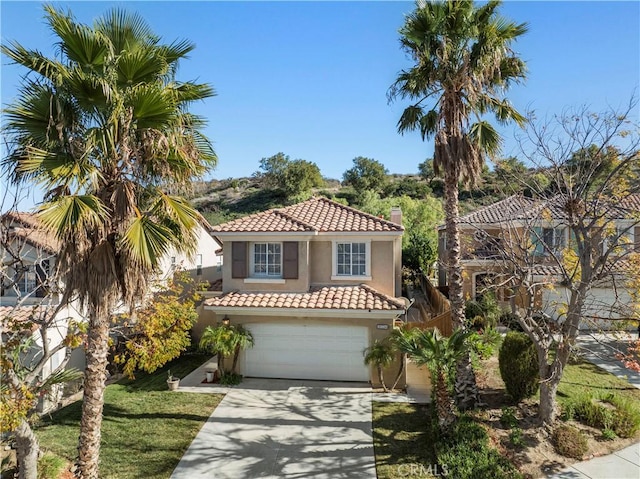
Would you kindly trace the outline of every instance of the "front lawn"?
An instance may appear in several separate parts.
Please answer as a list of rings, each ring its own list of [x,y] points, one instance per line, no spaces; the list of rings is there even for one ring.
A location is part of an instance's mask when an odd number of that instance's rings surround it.
[[[171,369],[172,375],[183,377],[206,361],[208,356],[192,355],[179,358],[152,375],[140,374],[136,381],[124,380],[106,387],[100,462],[101,478],[168,478],[197,433],[224,396],[216,394],[169,392],[166,384],[167,370]],[[81,401],[77,401],[44,419],[36,432],[42,448],[73,462],[76,457],[81,409]]]

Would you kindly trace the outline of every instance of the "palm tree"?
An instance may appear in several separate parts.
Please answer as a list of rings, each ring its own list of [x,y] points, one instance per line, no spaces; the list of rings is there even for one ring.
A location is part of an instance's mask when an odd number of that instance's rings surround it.
[[[218,370],[222,373],[236,373],[237,364],[240,351],[254,345],[254,340],[250,331],[240,325],[227,325],[223,324],[215,327],[208,326],[204,331],[199,344],[200,348],[211,353],[217,354],[217,358]],[[231,370],[226,370],[224,366],[225,358],[233,356],[233,362]]]
[[[383,388],[384,392],[388,392],[388,389],[385,383],[384,378],[383,369],[391,365],[391,364],[395,358],[395,353],[392,345],[387,341],[383,341],[375,340],[373,345],[364,350],[364,362],[367,366],[373,364],[376,368],[379,381]]]
[[[493,113],[500,124],[513,120],[523,125],[524,119],[503,96],[510,85],[525,77],[525,64],[510,48],[512,42],[527,31],[526,23],[516,24],[496,14],[501,1],[491,1],[477,8],[471,0],[450,0],[433,2],[418,1],[416,10],[407,16],[405,23],[399,32],[402,49],[409,54],[415,63],[411,68],[401,71],[388,93],[389,99],[410,99],[413,103],[404,110],[397,125],[400,134],[418,129],[423,139],[435,137],[435,148],[433,166],[436,174],[444,172],[445,190],[446,239],[448,254],[446,263],[453,322],[456,328],[465,328],[459,231],[457,225],[459,215],[458,200],[458,185],[460,181],[474,183],[480,176],[485,154],[496,154],[500,145],[500,136],[484,117],[485,113]],[[459,363],[457,402],[462,409],[473,407],[479,402],[475,377],[467,355]]]
[[[215,95],[210,85],[175,80],[178,62],[195,47],[186,40],[163,45],[141,17],[115,9],[95,21],[93,26],[77,23],[71,14],[45,5],[45,18],[58,41],[60,56],[51,58],[13,42],[1,46],[3,53],[29,70],[18,97],[5,111],[6,131],[11,141],[11,149],[5,161],[16,182],[30,182],[41,185],[47,193],[38,213],[43,223],[63,244],[57,263],[66,284],[65,300],[76,293],[87,310],[89,323],[87,355],[79,446],[78,473],[82,478],[97,478],[111,311],[121,302],[134,309],[147,294],[147,282],[157,268],[160,258],[172,248],[194,253],[195,230],[201,215],[178,195],[216,163],[217,159],[209,141],[200,131],[204,121],[188,112],[190,103]]]
[[[237,374],[237,367],[240,351],[248,348],[253,347],[254,343],[253,337],[250,331],[240,325],[235,325],[235,332],[236,334],[234,354],[232,368],[232,373]]]
[[[206,327],[200,340],[199,345],[200,349],[217,355],[217,360],[218,370],[221,374],[225,372],[224,365],[225,358],[234,354],[236,347],[236,340],[233,327],[229,325],[219,325],[215,327],[210,326]]]
[[[435,392],[434,396],[439,426],[445,429],[455,421],[455,407],[449,391],[449,384],[453,378],[457,361],[464,355],[467,350],[465,341],[469,333],[459,329],[455,330],[449,338],[443,337],[437,329],[414,332],[407,334],[398,334],[394,339],[400,351],[405,352],[417,365],[426,365],[430,370],[435,381],[433,385]]]

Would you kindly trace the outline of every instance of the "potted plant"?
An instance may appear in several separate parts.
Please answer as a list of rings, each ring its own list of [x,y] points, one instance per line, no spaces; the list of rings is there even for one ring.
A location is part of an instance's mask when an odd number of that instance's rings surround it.
[[[167,383],[169,390],[173,391],[177,390],[179,386],[180,378],[173,376],[172,375],[170,369],[168,372],[168,376]]]

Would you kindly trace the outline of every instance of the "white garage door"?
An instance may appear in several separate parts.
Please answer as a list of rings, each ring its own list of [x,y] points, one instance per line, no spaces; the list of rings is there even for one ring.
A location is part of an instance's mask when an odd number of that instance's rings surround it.
[[[368,345],[368,331],[367,327],[328,325],[274,324],[245,324],[254,337],[255,346],[245,351],[243,369],[243,375],[253,377],[356,381],[369,381],[369,369],[363,364],[363,351]]]

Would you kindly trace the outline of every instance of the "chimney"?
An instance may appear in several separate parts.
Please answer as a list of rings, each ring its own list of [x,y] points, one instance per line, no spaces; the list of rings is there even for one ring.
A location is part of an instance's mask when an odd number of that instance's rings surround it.
[[[399,225],[402,225],[402,212],[400,207],[392,207],[390,213],[390,221]]]

